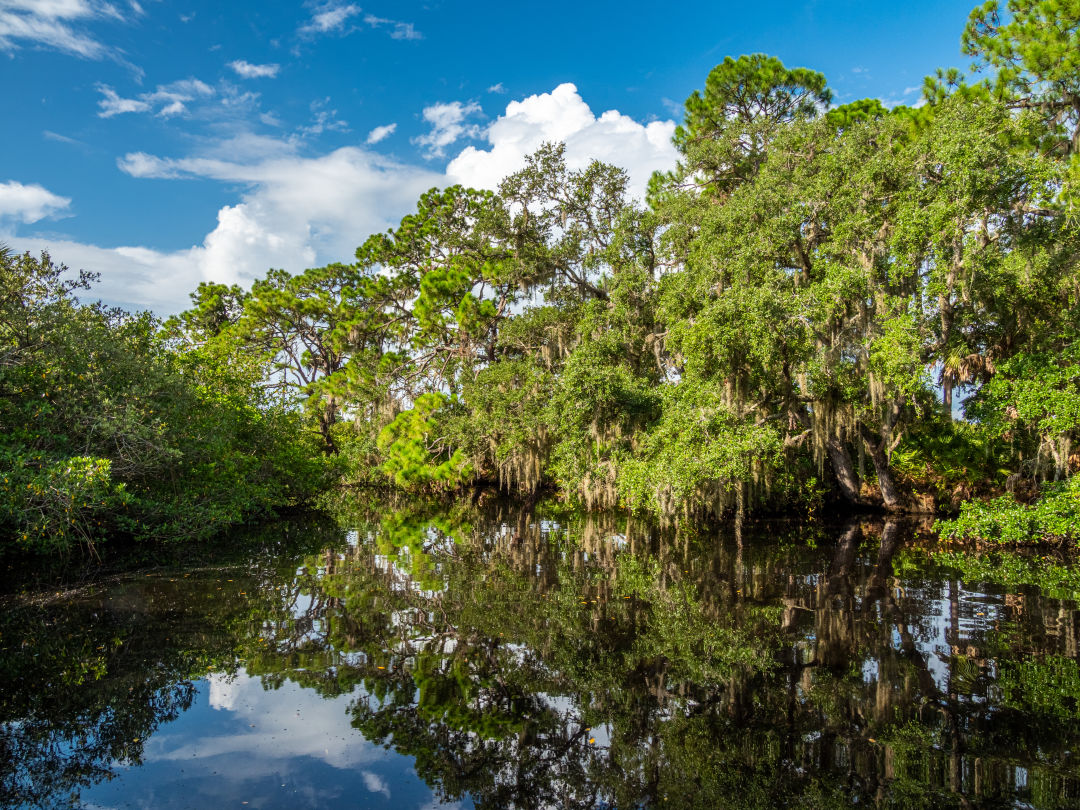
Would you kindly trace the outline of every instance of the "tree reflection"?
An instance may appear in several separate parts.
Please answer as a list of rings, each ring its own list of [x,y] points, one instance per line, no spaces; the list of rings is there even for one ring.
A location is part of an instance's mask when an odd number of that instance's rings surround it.
[[[351,722],[365,737],[414,758],[417,773],[444,799],[470,798],[479,807],[559,807],[994,806],[1023,802],[1045,808],[1077,806],[1080,778],[1071,752],[1080,744],[1077,600],[1080,583],[1069,560],[996,559],[936,551],[911,542],[912,526],[868,521],[829,530],[778,523],[739,527],[738,536],[662,533],[625,517],[521,511],[497,504],[446,511],[415,505],[343,518],[358,529],[346,543],[252,567],[223,591],[220,575],[141,583],[55,608],[46,631],[17,630],[35,610],[5,623],[6,657],[28,638],[41,661],[16,652],[4,671],[4,752],[22,767],[5,773],[5,790],[21,801],[57,796],[106,775],[111,761],[138,761],[140,741],[189,705],[192,680],[207,668],[244,669],[271,690],[290,680],[327,697],[352,694]],[[60,683],[66,678],[85,686],[66,697],[32,697],[26,682]]]
[[[0,613],[0,804],[13,807],[78,805],[80,788],[114,777],[116,765],[139,765],[145,743],[162,724],[173,721],[191,706],[196,693],[195,681],[213,671],[236,671],[249,644],[250,615],[266,611],[252,606],[277,590],[277,583],[288,579],[305,550],[323,545],[339,534],[334,524],[309,518],[297,523],[279,523],[249,535],[237,536],[233,555],[184,571],[156,569],[152,573],[125,577],[111,585],[85,586],[71,592],[50,590],[8,599]]]

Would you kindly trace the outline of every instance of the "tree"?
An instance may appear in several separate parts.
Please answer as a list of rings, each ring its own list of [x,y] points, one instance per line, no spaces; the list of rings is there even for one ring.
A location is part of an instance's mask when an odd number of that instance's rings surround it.
[[[803,68],[787,69],[779,59],[761,53],[734,58],[728,57],[709,72],[704,91],[694,91],[685,103],[686,114],[684,123],[676,129],[674,141],[683,161],[674,176],[687,183],[702,182],[711,193],[724,195],[740,183],[750,181],[763,160],[772,139],[783,126],[793,121],[813,118],[822,113],[832,99],[823,74]]]
[[[167,320],[164,325],[164,329],[193,343],[202,342],[216,337],[228,328],[234,326],[241,316],[249,294],[236,285],[230,286],[212,282],[200,282],[198,288],[189,296],[193,304],[192,308]]]
[[[321,483],[321,467],[311,460],[309,449],[297,436],[294,416],[266,401],[262,365],[211,340],[196,346],[183,346],[150,315],[81,304],[72,293],[88,287],[93,278],[85,274],[72,276],[45,253],[38,258],[6,252],[0,255],[0,508],[4,528],[3,541],[42,551],[64,551],[81,546],[90,550],[113,534],[141,539],[202,539],[253,515],[310,496],[311,488]]]
[[[1060,146],[1068,154],[1080,153],[1080,3],[1075,0],[1007,0],[1008,22],[1004,21],[1001,0],[988,0],[972,11],[961,41],[964,53],[976,59],[976,69],[992,69],[994,89],[1012,106],[1039,110],[1053,132],[1061,136]]]

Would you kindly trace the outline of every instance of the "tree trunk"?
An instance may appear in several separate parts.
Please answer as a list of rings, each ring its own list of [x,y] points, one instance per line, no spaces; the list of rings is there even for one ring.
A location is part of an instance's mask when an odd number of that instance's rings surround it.
[[[861,607],[864,614],[869,614],[875,609],[873,605],[888,592],[888,579],[892,572],[892,560],[898,547],[901,543],[902,536],[898,523],[890,519],[885,522],[880,540],[877,562],[873,571],[867,582]]]
[[[948,377],[944,377],[942,381],[943,410],[945,417],[951,421],[952,417],[953,395],[953,381]]]
[[[837,482],[845,499],[854,504],[862,504],[858,479],[855,474],[850,454],[844,444],[834,436],[827,442],[827,449]]]
[[[888,456],[882,443],[874,442],[867,429],[863,426],[862,437],[878,477],[879,487],[885,507],[890,510],[899,510],[901,503],[901,499],[891,475]]]
[[[336,422],[336,404],[331,401],[329,405],[323,407],[318,416],[319,430],[324,442],[323,452],[327,455],[338,455],[338,449],[332,435],[331,430],[332,425]]]

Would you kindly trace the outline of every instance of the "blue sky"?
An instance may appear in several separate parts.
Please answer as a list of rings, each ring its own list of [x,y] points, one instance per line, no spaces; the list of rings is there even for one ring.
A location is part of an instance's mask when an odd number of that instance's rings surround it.
[[[830,2],[592,3],[318,2],[156,2],[152,0],[0,0],[0,84],[4,106],[0,136],[0,241],[22,250],[50,249],[56,261],[102,273],[97,295],[112,303],[168,314],[182,308],[201,279],[246,284],[272,266],[293,270],[349,258],[366,235],[393,225],[412,208],[421,190],[454,182],[491,187],[543,140],[566,140],[571,161],[582,164],[595,157],[624,166],[639,191],[652,171],[674,162],[669,139],[684,99],[726,55],[761,52],[825,73],[838,103],[875,96],[889,104],[917,102],[922,77],[940,66],[962,64],[958,39],[974,0],[911,0],[906,3]]]

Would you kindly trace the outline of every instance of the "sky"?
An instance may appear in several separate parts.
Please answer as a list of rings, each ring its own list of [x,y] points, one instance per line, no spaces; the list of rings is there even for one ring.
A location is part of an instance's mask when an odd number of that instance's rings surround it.
[[[626,168],[633,193],[641,195],[651,173],[676,162],[670,140],[686,98],[724,57],[760,52],[825,73],[837,104],[873,96],[890,105],[917,102],[923,77],[938,67],[964,64],[958,40],[974,0],[909,0],[903,4],[837,0],[683,3],[601,2],[490,3],[486,2],[170,2],[164,0],[0,0],[0,242],[20,251],[48,250],[55,261],[101,274],[91,298],[166,315],[182,310],[200,280],[247,285],[273,267],[294,271],[350,259],[368,235],[392,227],[411,211],[423,190],[455,183],[492,189],[544,141],[564,141],[571,167],[599,159]]]

